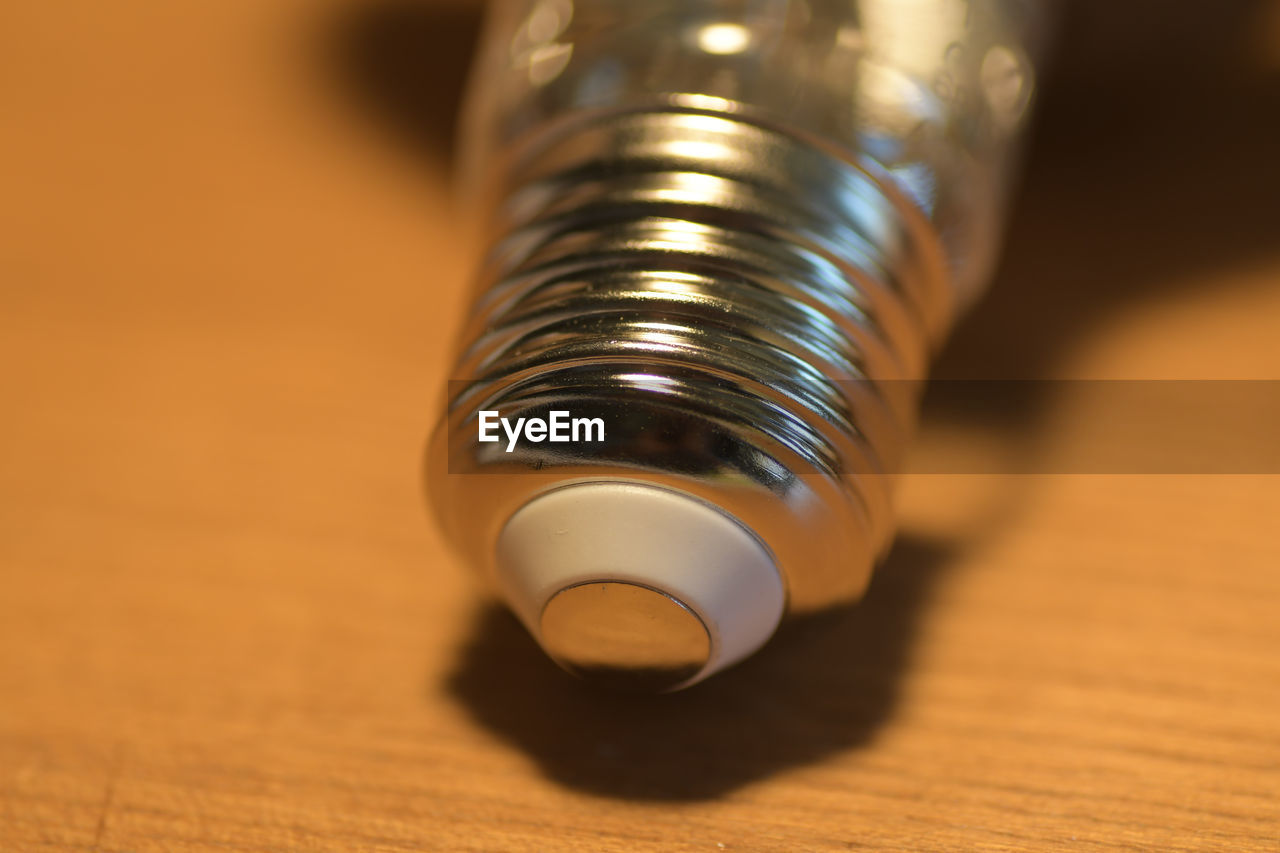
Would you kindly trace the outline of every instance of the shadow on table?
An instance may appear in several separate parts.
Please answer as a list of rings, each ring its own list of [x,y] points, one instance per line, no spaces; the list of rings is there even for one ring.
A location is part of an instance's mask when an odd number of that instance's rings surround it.
[[[796,620],[756,656],[686,692],[655,696],[603,692],[557,669],[510,614],[496,607],[483,610],[448,687],[480,723],[529,754],[550,778],[569,786],[609,796],[672,800],[713,798],[770,775],[867,742],[892,712],[923,601],[948,555],[943,547],[908,537],[899,540],[864,600],[854,608]]]
[[[1013,205],[1003,261],[985,302],[959,329],[937,365],[936,375],[964,378],[1035,378],[1051,375],[1056,362],[1100,321],[1137,305],[1169,299],[1192,272],[1238,265],[1276,247],[1280,171],[1273,163],[1280,144],[1280,75],[1249,70],[1244,58],[1263,4],[1250,0],[1170,4],[1162,0],[1075,0],[1063,6],[1059,45],[1043,86],[1026,179]],[[904,535],[880,569],[864,602],[850,612],[802,620],[753,659],[686,693],[649,698],[604,694],[557,671],[509,615],[495,609],[482,613],[448,686],[478,722],[531,755],[549,776],[564,784],[606,795],[667,799],[711,798],[778,771],[866,744],[894,712],[920,620],[927,617],[930,591],[953,551],[1002,528],[995,517],[968,540],[944,545]],[[387,127],[405,152],[436,172],[450,159],[459,89],[478,27],[478,6],[389,0],[352,6],[328,33],[324,55],[329,76],[366,117]],[[925,401],[925,426],[964,419],[1011,447],[1036,452],[1048,400],[1030,394],[1020,406],[988,411],[951,411]],[[1026,478],[1010,478],[1010,491],[1026,487]]]
[[[339,18],[323,31],[322,58],[336,87],[364,117],[387,130],[408,154],[433,169],[452,164],[458,115],[465,79],[481,26],[482,3],[430,3],[417,0],[377,0],[343,9]]]

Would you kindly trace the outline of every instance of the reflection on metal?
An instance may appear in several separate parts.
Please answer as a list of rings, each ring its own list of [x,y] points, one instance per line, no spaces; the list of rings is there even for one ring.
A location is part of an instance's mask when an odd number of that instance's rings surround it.
[[[573,4],[568,0],[541,0],[532,9],[522,25],[517,30],[508,48],[513,67],[525,71],[531,84],[536,87],[545,86],[557,78],[567,66],[572,56],[574,47],[572,42],[558,40],[573,18]]]
[[[1007,46],[997,45],[988,50],[983,59],[980,72],[982,90],[993,118],[1003,130],[1011,128],[1021,120],[1030,100],[1031,92],[1029,63],[1025,56]]]
[[[751,32],[745,26],[735,23],[726,22],[705,25],[698,28],[696,34],[696,41],[698,48],[707,53],[718,55],[730,55],[740,53],[748,48],[752,39]]]
[[[644,586],[619,581],[579,584],[556,593],[547,604],[541,617],[541,642],[550,655],[567,670],[597,682],[622,689],[657,691],[678,687],[696,675],[711,658],[711,640],[700,618],[676,599]]]

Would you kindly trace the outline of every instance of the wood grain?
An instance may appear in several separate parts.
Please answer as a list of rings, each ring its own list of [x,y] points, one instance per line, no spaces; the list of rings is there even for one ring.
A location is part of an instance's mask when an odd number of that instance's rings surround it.
[[[422,509],[418,470],[472,256],[448,203],[450,118],[477,15],[471,6],[243,0],[7,5],[0,13],[0,400],[0,850],[805,850],[1280,849],[1280,479],[1274,476],[1052,474],[1054,447],[1093,411],[1054,397],[979,419],[929,418],[919,451],[935,458],[970,448],[1032,447],[1049,472],[1038,476],[910,476],[901,489],[902,538],[854,614],[802,623],[756,659],[684,695],[636,700],[593,693],[550,666],[506,615],[489,607],[437,538]],[[958,376],[1280,378],[1276,136],[1280,85],[1260,20],[1279,20],[1258,3],[1190,4],[1181,31],[1140,38],[1150,3],[1117,20],[1106,4],[1083,3],[1065,24],[1082,57],[1063,56],[1049,88],[999,281],[940,362],[941,373]],[[1149,70],[1175,52],[1199,73],[1173,91]]]

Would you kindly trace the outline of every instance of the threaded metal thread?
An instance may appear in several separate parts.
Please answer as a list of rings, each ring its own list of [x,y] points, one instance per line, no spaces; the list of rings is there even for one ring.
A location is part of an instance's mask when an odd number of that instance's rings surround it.
[[[887,179],[852,158],[761,124],[690,110],[601,115],[557,130],[525,148],[510,170],[512,188],[499,210],[500,239],[484,266],[482,291],[456,368],[446,439],[451,473],[539,471],[556,481],[623,477],[669,485],[718,505],[748,525],[777,556],[795,612],[860,595],[874,558],[892,535],[888,486],[916,405],[899,380],[921,377],[931,340],[949,323],[948,287],[932,230]],[[605,419],[607,441],[593,446],[534,445],[509,455],[501,445],[477,443],[475,418],[481,408],[516,417],[561,409]],[[457,527],[475,527],[474,506],[493,506],[490,529],[549,480],[534,484],[458,484],[436,499]]]

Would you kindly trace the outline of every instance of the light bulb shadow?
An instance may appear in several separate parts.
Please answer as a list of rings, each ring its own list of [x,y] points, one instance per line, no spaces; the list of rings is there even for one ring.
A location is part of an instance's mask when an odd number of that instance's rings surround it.
[[[322,29],[321,56],[326,75],[341,96],[368,120],[385,129],[402,150],[436,172],[451,165],[463,85],[480,30],[483,6],[480,2],[429,3],[412,0],[383,0],[345,7],[338,18]]]
[[[608,692],[556,669],[513,617],[495,606],[479,612],[470,641],[448,681],[448,688],[481,725],[530,756],[547,777],[565,786],[604,796],[670,801],[712,799],[791,767],[808,764],[867,743],[892,715],[934,580],[948,558],[947,546],[902,536],[857,607],[797,618],[754,657],[683,692],[656,696]]]
[[[972,407],[943,387],[925,399],[925,424],[969,424],[1018,449],[1020,469],[1053,473],[1051,451],[1039,444],[1050,402],[1064,384],[1047,380],[1071,353],[1114,316],[1136,317],[1178,299],[1206,299],[1194,291],[1194,282],[1213,282],[1215,299],[1228,287],[1266,287],[1262,275],[1248,283],[1216,272],[1244,268],[1280,249],[1273,210],[1280,193],[1280,171],[1271,165],[1280,144],[1280,76],[1246,60],[1264,4],[1251,0],[1159,4],[1147,1],[1120,4],[1089,0],[1064,5],[1056,55],[1043,84],[1025,176],[1010,212],[999,269],[985,297],[957,328],[931,372],[935,379],[1029,379],[1032,392],[1012,405]]]

